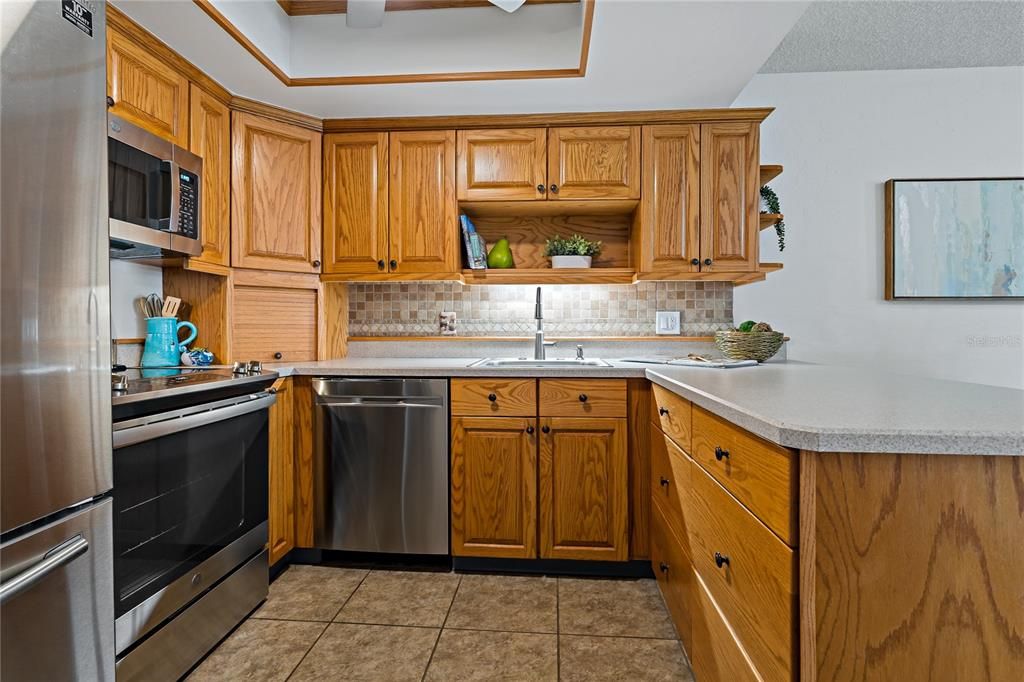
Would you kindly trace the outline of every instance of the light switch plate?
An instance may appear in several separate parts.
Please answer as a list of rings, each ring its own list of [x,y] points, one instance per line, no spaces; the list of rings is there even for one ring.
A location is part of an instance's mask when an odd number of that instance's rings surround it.
[[[656,334],[661,335],[679,335],[681,327],[680,322],[680,311],[656,311]]]

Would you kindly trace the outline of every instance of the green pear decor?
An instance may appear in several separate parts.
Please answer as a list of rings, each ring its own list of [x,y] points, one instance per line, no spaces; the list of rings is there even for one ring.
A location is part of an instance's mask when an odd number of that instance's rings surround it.
[[[487,256],[487,264],[488,268],[497,269],[507,269],[514,268],[515,266],[508,239],[503,237],[493,246]]]

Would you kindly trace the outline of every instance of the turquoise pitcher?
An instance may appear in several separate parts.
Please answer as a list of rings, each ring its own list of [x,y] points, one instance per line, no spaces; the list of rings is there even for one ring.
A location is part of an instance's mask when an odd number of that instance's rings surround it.
[[[177,317],[152,317],[146,319],[147,329],[144,350],[141,360],[142,367],[162,367],[177,366],[181,364],[180,356],[186,349],[187,344],[193,341],[197,336],[197,328],[191,323],[186,321],[178,322]],[[183,327],[189,328],[192,333],[183,341],[178,341],[179,330]]]

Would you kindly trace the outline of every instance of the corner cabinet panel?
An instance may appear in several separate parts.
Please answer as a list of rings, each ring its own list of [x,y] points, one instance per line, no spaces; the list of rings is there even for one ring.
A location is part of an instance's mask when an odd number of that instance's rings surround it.
[[[324,137],[324,257],[323,272],[334,274],[372,274],[387,271],[388,249],[388,133],[349,133],[345,134],[329,134]]]
[[[453,417],[452,422],[451,475],[451,532],[452,554],[458,556],[511,558],[536,558],[536,447],[535,418],[473,417]]]
[[[640,197],[640,176],[641,136],[639,126],[619,126],[615,127],[574,127],[552,128],[548,130],[548,199],[636,199]]]
[[[699,272],[700,224],[700,124],[643,126],[643,186],[641,206],[641,260],[639,270],[644,273],[657,272]]]
[[[269,472],[268,527],[269,563],[273,566],[295,546],[295,465],[293,395],[292,378],[282,378],[275,381],[276,403],[270,408],[269,421]]]
[[[716,272],[754,272],[758,267],[759,201],[759,127],[757,123],[736,122],[707,124],[701,125],[701,211],[700,246],[701,270]]]
[[[628,559],[628,507],[627,420],[611,418],[541,418],[539,493],[540,558],[622,561]]]
[[[189,136],[189,150],[203,158],[201,210],[201,228],[202,254],[193,259],[228,267],[230,259],[229,245],[230,229],[230,173],[231,155],[230,112],[228,106],[192,83],[191,94]]]
[[[457,192],[459,200],[533,200],[546,198],[546,179],[547,133],[545,128],[528,128],[522,129],[473,130],[457,131]]]
[[[459,268],[457,209],[455,190],[455,130],[442,131],[391,132],[389,137],[390,169],[390,225],[389,268],[392,273],[456,273]]]
[[[184,148],[189,145],[189,83],[188,79],[119,32],[111,28],[107,32],[107,95],[115,101],[108,111]]]
[[[321,207],[321,134],[301,127],[286,124],[245,113],[234,112],[232,120],[232,266],[292,272],[315,273],[320,271]]]

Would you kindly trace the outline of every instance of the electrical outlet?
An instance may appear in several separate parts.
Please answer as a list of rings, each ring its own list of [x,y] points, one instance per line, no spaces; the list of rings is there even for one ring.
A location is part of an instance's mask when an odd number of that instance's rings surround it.
[[[681,327],[680,322],[680,311],[656,311],[656,334],[661,335],[679,335]]]

